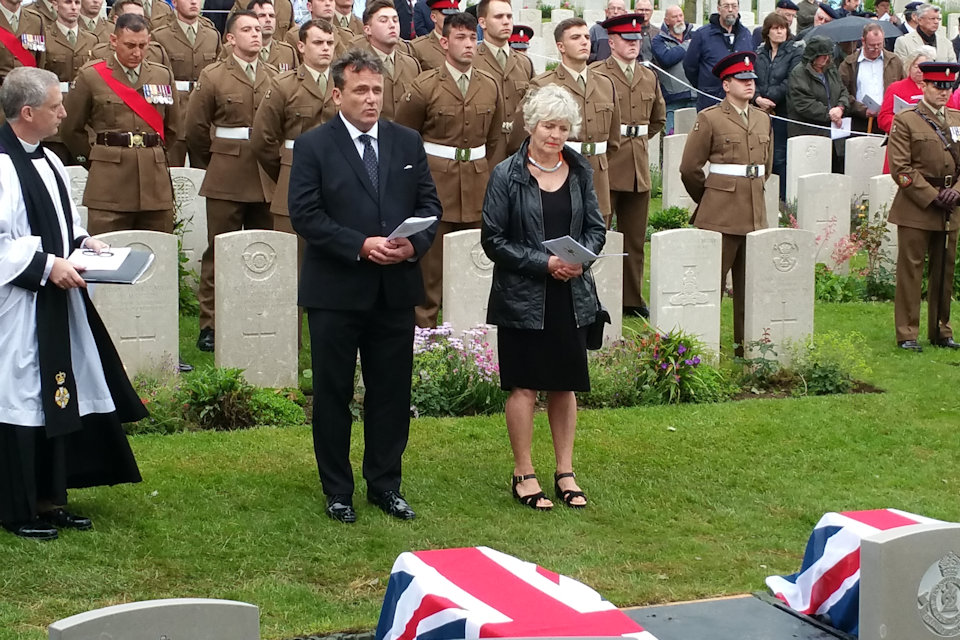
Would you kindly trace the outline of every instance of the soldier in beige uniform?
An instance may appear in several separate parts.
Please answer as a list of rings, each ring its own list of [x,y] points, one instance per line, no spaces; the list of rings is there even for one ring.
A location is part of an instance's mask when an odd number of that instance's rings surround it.
[[[109,32],[101,34],[106,28],[107,20],[100,13],[103,2],[103,0],[81,0],[81,9],[79,19],[80,28],[85,31],[89,32],[95,36],[98,42],[103,42],[109,40]]]
[[[333,22],[335,26],[350,33],[348,41],[354,37],[363,35],[363,23],[353,12],[353,4],[352,0],[335,0],[335,10]]]
[[[169,56],[181,107],[180,112],[182,119],[177,128],[179,134],[176,140],[168,143],[168,157],[172,166],[179,167],[184,166],[187,153],[185,137],[185,118],[191,92],[203,69],[215,62],[221,49],[219,32],[207,22],[200,19],[200,0],[174,0],[176,14],[175,18],[153,31],[153,39],[162,46]]]
[[[661,131],[665,123],[666,111],[657,76],[637,61],[646,20],[642,14],[624,14],[607,19],[600,25],[608,31],[611,56],[590,66],[591,70],[607,76],[614,82],[620,110],[621,146],[614,152],[608,154],[612,212],[617,216],[617,229],[624,235],[623,294],[622,300],[624,315],[650,316],[642,296],[645,242],[650,198],[650,177],[648,151],[648,139]]]
[[[49,2],[46,0],[37,0],[27,7],[27,10],[37,14],[41,19],[45,27],[52,24],[57,21],[58,14],[55,2]]]
[[[498,82],[503,102],[504,121],[501,134],[491,161],[491,168],[519,149],[510,144],[510,133],[513,123],[512,118],[522,102],[529,84],[534,74],[532,62],[526,55],[511,48],[508,42],[513,33],[513,15],[510,3],[506,0],[480,0],[477,11],[479,24],[484,34],[483,42],[478,45],[475,66],[491,75]]]
[[[293,16],[293,9],[291,0],[274,0],[274,6],[276,21],[275,32],[273,37],[278,40],[284,40],[290,30],[296,35],[298,29]],[[249,9],[249,0],[237,0],[230,12],[233,13],[240,10]]]
[[[148,230],[173,233],[173,193],[163,142],[176,140],[176,127],[180,121],[179,106],[172,74],[168,68],[143,60],[149,38],[149,25],[141,15],[123,15],[117,21],[116,33],[111,37],[117,51],[106,60],[91,61],[80,70],[65,100],[67,113],[60,130],[64,142],[78,162],[90,167],[82,204],[88,207],[88,229],[92,235],[118,230]],[[91,148],[88,128],[95,134],[95,143]],[[133,88],[132,99],[126,92]]]
[[[594,185],[601,213],[609,227],[612,214],[609,181],[609,158],[620,146],[621,114],[613,81],[606,76],[589,71],[587,66],[590,50],[589,31],[585,22],[579,18],[564,19],[555,29],[554,35],[561,58],[560,64],[554,69],[534,77],[530,84],[539,87],[548,84],[555,84],[566,87],[580,104],[583,118],[579,139],[568,141],[567,145],[588,158],[594,171]],[[513,144],[518,145],[525,136],[522,125],[522,114],[517,113],[511,135]]]
[[[0,0],[0,85],[11,69],[22,66],[45,67],[45,47],[43,21],[37,13],[23,9],[21,0]]]
[[[738,52],[721,59],[711,71],[720,79],[726,96],[723,101],[701,111],[686,142],[679,170],[684,187],[697,204],[692,220],[696,227],[722,233],[721,271],[718,283],[723,291],[728,271],[732,270],[735,354],[743,355],[743,325],[746,234],[766,227],[764,183],[772,168],[773,143],[769,115],[748,104],[755,92],[754,66],[756,55],[752,52]],[[704,176],[703,167],[710,161],[709,175]]]
[[[80,29],[78,22],[80,7],[80,0],[58,0],[57,5],[58,20],[45,28],[46,68],[56,74],[60,82],[60,89],[65,98],[71,83],[79,70],[92,56],[91,50],[97,43],[96,37]],[[44,144],[54,152],[65,165],[77,164],[57,133],[44,140]]]
[[[132,14],[147,18],[140,0],[118,0],[114,3],[111,13],[115,16],[105,24],[108,34],[106,39],[100,38],[101,42],[92,49],[92,58],[109,59],[113,54],[114,48],[110,40],[116,24],[117,18],[122,15]],[[171,62],[165,49],[158,43],[152,40],[149,43],[143,59],[150,62],[161,64],[170,68]],[[155,1],[165,4],[162,0]]]
[[[370,0],[364,12],[364,32],[366,36],[362,41],[355,41],[357,46],[373,52],[380,60],[384,67],[383,82],[383,105],[381,116],[392,121],[401,101],[413,82],[422,71],[417,60],[401,50],[401,41],[399,37],[399,19],[392,0]]]
[[[397,109],[395,122],[421,132],[429,164],[443,208],[443,213],[433,245],[421,260],[426,302],[416,309],[417,325],[423,327],[435,327],[442,293],[443,237],[446,233],[480,227],[482,204],[491,167],[490,161],[499,139],[503,121],[502,102],[496,81],[486,73],[472,66],[476,48],[476,19],[465,12],[447,17],[441,42],[447,55],[443,66],[421,73]]]
[[[274,183],[260,171],[250,140],[250,134],[256,110],[278,70],[258,59],[261,42],[259,21],[255,13],[245,10],[234,13],[228,21],[226,41],[235,48],[233,55],[225,61],[219,61],[204,69],[191,97],[186,122],[186,140],[192,158],[197,158],[197,167],[207,169],[199,194],[206,197],[208,246],[202,257],[199,295],[200,311],[200,334],[197,345],[203,351],[214,351],[214,241],[218,234],[247,229],[273,229],[269,205]]]
[[[173,9],[163,0],[138,0],[143,9],[143,14],[150,23],[152,29],[158,27],[171,19],[175,19],[175,15]],[[115,3],[108,14],[108,18],[114,20],[120,15],[117,10],[119,5]]]
[[[274,5],[272,0],[251,0],[247,6],[247,10],[253,11],[259,18],[261,29],[262,45],[259,55],[260,60],[265,62],[283,72],[296,68],[300,60],[298,50],[287,42],[275,37],[276,18]],[[233,48],[228,44],[223,47],[220,58],[226,60],[233,54]]]
[[[950,315],[960,218],[956,210],[960,200],[956,182],[960,173],[960,111],[944,107],[960,71],[960,63],[928,62],[919,64],[923,75],[923,99],[914,107],[904,109],[894,117],[888,144],[888,155],[890,171],[899,188],[891,207],[889,221],[897,225],[898,252],[896,270],[895,314],[896,341],[901,349],[920,352],[919,329],[922,279],[925,259],[929,254],[929,272],[927,333],[932,346],[960,350],[960,345],[953,340]]]
[[[459,13],[459,4],[457,0],[427,0],[430,10],[430,15],[434,25],[434,30],[427,34],[417,38],[410,43],[414,54],[424,71],[442,67],[446,59],[446,53],[440,43],[442,36],[444,22],[447,17]]]
[[[322,19],[334,24],[335,6],[334,0],[308,0],[308,8],[311,14],[311,19],[317,20]],[[348,41],[344,39],[342,35],[343,31],[335,26],[336,32],[335,36],[336,42],[334,56],[334,61],[341,56],[347,51]],[[291,29],[285,36],[285,41],[295,49],[299,48],[299,32],[295,29]]]

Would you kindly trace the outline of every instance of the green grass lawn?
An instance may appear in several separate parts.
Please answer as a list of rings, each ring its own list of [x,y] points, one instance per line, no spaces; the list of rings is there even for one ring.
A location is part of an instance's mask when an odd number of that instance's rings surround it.
[[[946,520],[960,520],[959,355],[930,348],[919,355],[898,352],[894,344],[892,303],[817,305],[817,331],[861,332],[868,342],[869,381],[887,391],[882,394],[732,402],[726,404],[580,412],[575,465],[592,504],[583,513],[560,508],[544,514],[519,506],[510,498],[508,481],[512,466],[503,417],[413,420],[404,471],[404,491],[419,514],[416,522],[398,523],[364,502],[362,480],[356,496],[359,523],[348,527],[325,518],[309,427],[131,438],[145,480],[141,484],[71,492],[71,506],[96,521],[92,532],[65,532],[56,543],[36,543],[0,533],[0,638],[44,639],[46,624],[95,607],[138,600],[187,596],[236,599],[260,606],[263,638],[279,639],[301,634],[374,628],[393,559],[402,551],[484,544],[584,581],[618,605],[637,605],[762,590],[765,575],[796,571],[811,527],[824,511],[895,507]],[[545,416],[539,414],[533,454],[542,478],[552,474],[552,452]],[[195,351],[196,319],[182,321],[183,356],[198,365],[211,357]],[[353,460],[358,474],[363,432],[357,425]],[[730,302],[725,300],[723,342],[730,344]]]

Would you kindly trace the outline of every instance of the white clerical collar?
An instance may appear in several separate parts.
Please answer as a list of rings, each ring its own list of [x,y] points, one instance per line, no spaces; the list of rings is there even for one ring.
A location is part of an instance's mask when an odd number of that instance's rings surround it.
[[[574,81],[578,81],[582,77],[585,85],[587,80],[587,68],[584,68],[581,72],[577,72],[573,70],[564,64],[562,62],[561,65],[566,71],[573,79]]]
[[[31,153],[35,152],[40,145],[40,142],[34,143],[29,143],[18,137],[18,140],[21,144],[27,153]]]
[[[321,75],[327,80],[329,80],[329,67],[323,72],[316,70],[305,63],[302,63],[304,67],[316,83],[318,80]]]
[[[471,79],[472,69],[472,65],[466,72],[462,72],[455,68],[446,61],[445,60],[445,65],[448,72],[453,78],[455,82],[459,82],[460,76],[466,76],[468,83]]]
[[[376,140],[378,139],[378,126],[379,122],[374,123],[370,130],[363,132],[358,129],[346,119],[342,112],[339,112],[339,116],[346,127],[351,140],[356,141],[360,136],[365,134],[370,136]]]

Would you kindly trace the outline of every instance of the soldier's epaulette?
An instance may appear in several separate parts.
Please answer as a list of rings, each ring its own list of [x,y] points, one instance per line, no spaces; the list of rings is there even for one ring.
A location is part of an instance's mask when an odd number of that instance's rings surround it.
[[[92,67],[97,64],[104,60],[100,58],[95,58],[87,61],[78,69],[77,73],[78,75],[85,70]]]
[[[152,29],[152,32],[155,33],[162,31],[169,31],[173,24],[169,22],[165,22],[156,27]]]
[[[490,73],[475,66],[473,68],[474,72],[479,72],[482,76],[486,76],[495,85],[499,87],[499,83],[497,79]]]
[[[274,75],[278,74],[280,73],[280,69],[276,66],[270,63],[266,62],[262,62],[263,65],[267,68],[275,72]]]
[[[199,21],[206,26],[214,30],[218,30],[214,22],[206,16],[200,15],[199,17]],[[219,30],[218,33],[219,36]]]
[[[431,80],[441,73],[447,70],[443,67],[438,67],[421,72],[414,82],[420,83],[423,81]]]
[[[960,110],[945,106],[945,112],[952,112],[960,114]]]
[[[701,112],[711,111],[714,110],[718,109],[721,105],[720,101],[717,103],[712,105],[701,110]]]

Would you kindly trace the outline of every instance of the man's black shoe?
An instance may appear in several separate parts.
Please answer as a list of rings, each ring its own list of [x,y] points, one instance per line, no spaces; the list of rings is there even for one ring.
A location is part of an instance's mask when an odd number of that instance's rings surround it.
[[[327,497],[326,514],[333,519],[345,523],[355,523],[357,518],[353,507],[351,497],[343,495],[333,495]]]
[[[919,343],[915,340],[906,340],[898,343],[899,348],[905,350],[918,352],[922,352],[922,348]]]
[[[195,369],[191,364],[187,363],[181,359],[178,359],[178,372],[183,373],[191,372]]]
[[[397,491],[389,490],[376,494],[372,494],[368,493],[367,498],[370,503],[375,505],[389,515],[402,520],[411,520],[415,518],[415,513],[403,497]]]
[[[202,328],[200,331],[196,346],[200,351],[213,352],[215,348],[215,341],[214,330],[210,328]]]
[[[941,348],[956,349],[960,349],[960,343],[955,342],[952,337],[940,339],[937,343],[933,345]]]
[[[38,540],[52,540],[57,539],[58,535],[57,529],[53,527],[36,520],[28,522],[4,523],[3,528],[17,536],[20,537]]]
[[[49,511],[39,513],[38,518],[40,522],[59,528],[69,528],[79,530],[87,530],[92,528],[92,521],[88,518],[76,515],[69,512],[62,508],[56,508]]]
[[[641,317],[645,319],[649,319],[649,309],[645,306],[624,306],[623,309],[623,317]]]

